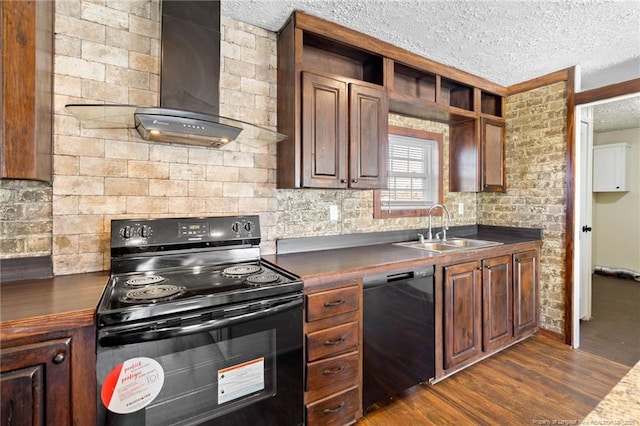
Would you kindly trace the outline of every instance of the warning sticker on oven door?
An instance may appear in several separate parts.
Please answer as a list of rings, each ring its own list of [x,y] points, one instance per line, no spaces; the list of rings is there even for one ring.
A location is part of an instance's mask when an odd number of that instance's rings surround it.
[[[218,405],[264,389],[264,358],[260,358],[219,370],[218,371]]]
[[[164,381],[164,371],[161,365],[153,359],[145,357],[138,357],[129,359],[115,367],[106,377],[101,389],[101,398],[104,405],[110,411],[120,414],[127,414],[140,410],[152,402],[161,391]]]

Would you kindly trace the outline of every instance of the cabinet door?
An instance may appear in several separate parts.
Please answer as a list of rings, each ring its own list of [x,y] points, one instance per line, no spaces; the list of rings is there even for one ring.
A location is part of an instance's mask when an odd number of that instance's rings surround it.
[[[505,127],[504,122],[482,118],[482,190],[486,192],[503,192],[506,190],[505,177]]]
[[[481,274],[479,262],[475,261],[451,266],[444,268],[444,368],[449,369],[463,362],[474,358],[482,354],[482,299]]]
[[[627,164],[628,152],[631,146],[624,144],[613,144],[609,145],[604,145],[593,147],[593,192],[619,192],[628,191]]]
[[[483,342],[484,350],[488,352],[505,346],[511,341],[513,332],[512,319],[512,308],[513,304],[512,291],[512,263],[511,254],[483,260]]]
[[[518,338],[535,331],[538,325],[538,294],[539,270],[538,265],[539,260],[536,250],[513,254],[514,270],[514,336]]]
[[[354,84],[349,84],[349,100],[350,104],[349,115],[349,125],[350,133],[349,144],[350,148],[349,157],[349,186],[353,188],[371,189],[386,188],[387,184],[388,132],[388,102],[386,92],[383,88],[379,88]]]
[[[302,169],[302,186],[313,188],[347,188],[347,96],[347,86],[345,82],[307,72],[302,72]]]
[[[1,350],[1,373],[0,378],[2,398],[1,415],[2,424],[19,425],[42,425],[46,424],[65,425],[71,424],[70,371],[70,339],[65,338],[26,345]]]

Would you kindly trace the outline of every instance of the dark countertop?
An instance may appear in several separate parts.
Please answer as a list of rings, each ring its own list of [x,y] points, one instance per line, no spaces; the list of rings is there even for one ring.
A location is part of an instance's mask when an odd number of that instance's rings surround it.
[[[384,243],[293,253],[264,255],[263,259],[279,266],[303,278],[307,288],[331,282],[360,278],[366,275],[397,269],[411,268],[427,264],[444,264],[477,258],[480,250],[488,256],[503,254],[517,250],[537,247],[541,240],[540,234],[522,233],[509,228],[491,227],[479,227],[462,235],[452,232],[450,236],[460,236],[501,242],[505,245],[469,251],[440,254]],[[87,273],[53,277],[48,279],[28,280],[9,282],[0,284],[0,339],[12,338],[18,335],[30,335],[93,325],[95,321],[95,310],[109,276],[109,271]]]
[[[27,280],[2,283],[0,287],[0,340],[20,334],[37,334],[60,330],[89,326],[95,324],[95,311],[101,295],[109,277],[109,271],[57,276],[49,279]]]
[[[437,253],[400,246],[389,243],[289,253],[268,255],[263,255],[263,259],[279,266],[301,277],[305,282],[306,287],[325,284],[329,281],[341,281],[389,271],[395,269],[408,269],[429,264],[450,264],[476,259],[481,252],[483,256],[494,256],[537,247],[541,242],[541,236],[517,232],[510,228],[490,227],[484,227],[464,234],[451,233],[455,236],[499,242],[503,245],[471,250],[442,253]]]

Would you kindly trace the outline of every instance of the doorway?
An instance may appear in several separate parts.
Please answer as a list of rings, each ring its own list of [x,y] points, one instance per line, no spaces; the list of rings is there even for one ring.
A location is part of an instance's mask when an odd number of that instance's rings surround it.
[[[623,111],[640,106],[640,95],[634,94],[608,99],[602,99],[576,106],[576,167],[574,242],[575,246],[571,345],[621,363],[634,365],[640,358],[640,338],[635,330],[640,322],[640,282],[622,278],[593,275],[594,267],[599,262],[612,262],[611,258],[604,260],[602,255],[598,256],[597,247],[606,247],[609,252],[620,250],[622,254],[617,258],[623,258],[627,253],[623,245],[610,247],[602,236],[602,232],[612,232],[620,238],[626,237],[620,227],[621,221],[611,217],[603,218],[605,210],[596,208],[601,204],[608,208],[622,198],[638,198],[637,177],[633,184],[635,194],[627,195],[619,193],[617,195],[593,193],[591,185],[593,169],[592,146],[611,143],[621,138],[633,144],[636,151],[640,150],[640,113],[626,121],[612,122],[617,119],[616,110]],[[630,204],[633,211],[626,211],[630,218],[640,216],[639,202]],[[640,239],[636,239],[631,257],[640,252]],[[632,227],[631,235],[640,233]],[[637,267],[638,261],[627,261]],[[630,331],[625,332],[628,326]]]

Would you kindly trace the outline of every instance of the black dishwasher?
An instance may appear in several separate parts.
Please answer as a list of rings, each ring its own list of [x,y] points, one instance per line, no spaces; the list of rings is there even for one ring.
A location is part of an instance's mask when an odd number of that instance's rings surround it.
[[[363,331],[363,410],[367,411],[373,404],[384,401],[410,387],[433,378],[435,373],[434,300],[434,266],[430,266],[417,269],[366,277],[363,281],[364,292]]]

